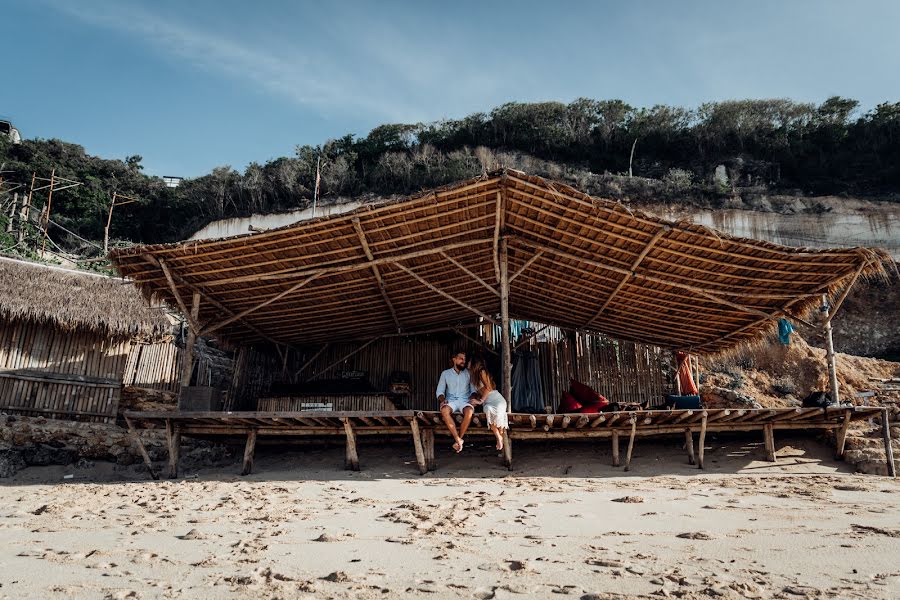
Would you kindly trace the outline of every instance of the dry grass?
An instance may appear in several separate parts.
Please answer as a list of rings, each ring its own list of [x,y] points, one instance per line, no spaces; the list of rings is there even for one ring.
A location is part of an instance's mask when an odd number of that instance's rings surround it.
[[[172,328],[162,310],[150,308],[134,287],[120,280],[104,276],[77,272],[9,259],[0,259],[0,319],[30,322],[56,327],[63,330],[84,330],[99,334],[118,338],[135,336],[156,337],[168,334]]]

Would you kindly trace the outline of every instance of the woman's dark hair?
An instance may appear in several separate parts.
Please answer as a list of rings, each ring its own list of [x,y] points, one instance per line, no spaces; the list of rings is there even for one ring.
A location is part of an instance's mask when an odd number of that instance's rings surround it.
[[[496,385],[487,369],[484,361],[480,356],[476,356],[472,360],[470,367],[470,380],[475,386],[480,386],[486,374],[487,379],[492,387],[496,388]]]

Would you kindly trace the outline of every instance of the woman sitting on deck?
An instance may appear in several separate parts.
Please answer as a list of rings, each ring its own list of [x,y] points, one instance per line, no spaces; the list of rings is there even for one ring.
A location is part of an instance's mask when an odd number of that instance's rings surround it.
[[[495,435],[497,443],[496,450],[502,450],[504,445],[503,436],[508,427],[507,402],[497,389],[481,358],[474,358],[471,367],[471,381],[479,396],[477,400],[472,400],[473,404],[483,404],[483,409],[488,426]]]

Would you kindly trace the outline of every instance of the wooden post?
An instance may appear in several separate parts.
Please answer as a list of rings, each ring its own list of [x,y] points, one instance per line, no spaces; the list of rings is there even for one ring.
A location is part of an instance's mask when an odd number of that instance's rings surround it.
[[[509,429],[506,429],[503,434],[503,444],[504,442],[503,455],[504,464],[510,472],[513,470],[512,457],[512,452],[511,437],[509,434]]]
[[[699,469],[704,469],[705,440],[707,426],[708,414],[705,410],[702,414],[700,434],[699,435],[698,443],[697,464]]]
[[[888,476],[892,477],[896,477],[896,469],[891,441],[891,435],[889,418],[890,412],[888,408],[882,408],[882,422],[883,438],[885,449]]]
[[[849,410],[845,412],[845,413],[843,422],[836,435],[835,458],[840,461],[844,458],[846,438],[851,420],[851,414]]]
[[[833,403],[840,404],[839,386],[836,371],[836,360],[833,342],[831,321],[829,318],[829,308],[827,295],[822,295],[823,309],[823,314],[825,321],[823,328],[823,332],[826,344],[826,355],[829,374],[831,393],[831,399]]]
[[[566,333],[566,342],[569,349],[572,368],[572,378],[578,381],[582,381],[579,372],[578,347],[578,332],[571,330]]]
[[[507,401],[508,412],[512,412],[513,400],[511,377],[512,365],[510,333],[509,306],[508,252],[508,240],[504,237],[500,242],[500,251],[501,323],[502,369],[502,392]]]
[[[342,420],[346,436],[346,448],[345,469],[349,470],[358,471],[360,470],[356,441],[356,435],[348,418],[345,417],[340,419]]]
[[[194,348],[196,341],[196,333],[193,324],[198,322],[200,299],[200,293],[194,292],[192,299],[191,313],[188,317],[188,331],[185,342],[184,353],[182,357],[181,374],[181,388],[179,392],[179,400],[178,405],[179,409],[183,409],[183,388],[190,386],[193,368]]]
[[[616,467],[620,466],[619,438],[619,434],[618,430],[614,430],[611,437],[612,445],[612,466]]]
[[[50,184],[47,203],[45,209],[45,214],[42,225],[43,225],[43,237],[41,251],[41,255],[42,259],[44,256],[49,229],[50,215],[52,204],[52,197],[55,181],[55,167],[51,172]]]
[[[428,470],[425,457],[421,436],[419,425],[414,417],[410,422],[417,464],[420,474],[422,475],[426,474]]]
[[[144,445],[140,434],[133,426],[131,421],[128,417],[124,417],[130,433],[137,442],[139,451],[146,466],[153,480],[158,480],[159,476],[154,469],[149,455]]]
[[[628,445],[627,447],[625,465],[624,469],[626,472],[630,470],[630,465],[636,432],[636,428],[637,420],[635,416],[632,416],[631,423],[631,428]]]
[[[431,428],[421,429],[421,435],[427,470],[432,471],[436,471],[435,448],[435,440],[434,429]]]
[[[769,423],[764,425],[764,439],[766,454],[766,460],[770,462],[776,462],[776,455],[774,441],[774,429],[773,424]]]
[[[696,461],[693,440],[691,428],[685,428],[685,439],[686,447],[688,455],[689,465],[695,465]]]
[[[14,222],[17,210],[18,210],[18,194],[16,191],[13,195],[13,199],[9,214],[9,216],[5,231],[8,233],[12,232],[14,228]],[[2,182],[2,178],[0,178],[0,182]]]
[[[248,431],[243,460],[241,475],[244,476],[251,474],[257,436],[257,428],[253,428]]]
[[[181,434],[177,425],[167,418],[166,423],[166,432],[168,448],[168,478],[173,479],[178,476],[178,469],[180,454],[180,450]]]

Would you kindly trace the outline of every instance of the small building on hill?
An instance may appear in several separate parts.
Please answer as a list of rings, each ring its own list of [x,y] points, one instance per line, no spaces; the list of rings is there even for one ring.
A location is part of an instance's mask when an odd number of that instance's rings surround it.
[[[0,412],[94,421],[115,420],[127,369],[133,385],[138,378],[153,379],[141,372],[140,357],[152,346],[162,349],[168,358],[144,362],[144,367],[160,371],[165,379],[171,379],[178,356],[177,348],[171,343],[172,323],[161,308],[152,308],[134,287],[114,278],[4,258],[0,258]]]

